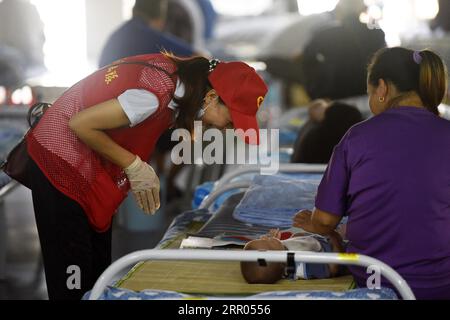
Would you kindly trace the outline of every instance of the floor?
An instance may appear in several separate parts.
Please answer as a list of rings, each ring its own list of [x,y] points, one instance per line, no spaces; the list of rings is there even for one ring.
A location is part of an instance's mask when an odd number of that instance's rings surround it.
[[[31,193],[25,187],[19,187],[8,195],[0,205],[0,218],[5,225],[7,231],[0,240],[6,242],[6,264],[4,277],[0,276],[0,300],[38,300],[47,299],[45,280],[40,254],[39,241],[35,224],[31,200]],[[153,248],[159,242],[168,226],[175,216],[184,210],[189,209],[189,205],[179,201],[163,206],[164,211],[149,219],[147,224],[140,223],[138,228],[127,220],[129,216],[121,212],[117,215],[113,228],[113,237],[112,254],[114,260],[126,254],[136,250]]]

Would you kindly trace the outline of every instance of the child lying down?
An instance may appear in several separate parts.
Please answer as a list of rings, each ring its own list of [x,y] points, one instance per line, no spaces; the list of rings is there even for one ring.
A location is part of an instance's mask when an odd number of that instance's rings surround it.
[[[325,252],[344,252],[341,236],[336,232],[326,237],[309,233],[303,232],[292,235],[289,239],[280,240],[281,234],[278,229],[274,229],[259,239],[250,241],[245,245],[244,250],[277,250],[300,251]],[[241,271],[244,278],[249,284],[272,284],[282,279],[286,273],[286,263],[266,263],[263,267],[256,262],[241,262]],[[321,279],[334,277],[343,273],[339,265],[331,264],[319,264],[297,263],[296,268],[296,279]]]

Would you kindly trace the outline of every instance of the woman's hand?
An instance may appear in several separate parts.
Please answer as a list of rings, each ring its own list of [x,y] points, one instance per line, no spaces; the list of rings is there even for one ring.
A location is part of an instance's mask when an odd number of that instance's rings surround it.
[[[159,196],[160,188],[160,184],[159,179],[151,166],[144,162],[143,162],[137,155],[135,161],[128,167],[124,169],[130,183],[131,189],[140,208],[147,214],[153,214],[160,208],[160,200]]]
[[[296,214],[293,219],[293,226],[299,228],[300,228],[308,232],[314,233],[314,228],[312,224],[312,212],[309,210],[302,210]]]
[[[340,221],[342,217],[337,215],[332,214],[315,208],[313,213],[308,210],[303,210],[296,214],[293,219],[293,226],[296,227],[301,228],[308,232],[323,235],[327,235],[334,231]]]

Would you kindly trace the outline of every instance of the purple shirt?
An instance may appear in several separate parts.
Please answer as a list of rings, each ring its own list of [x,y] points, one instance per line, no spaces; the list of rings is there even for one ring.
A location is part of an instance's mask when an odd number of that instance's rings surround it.
[[[450,121],[438,117],[425,109],[410,107],[396,107],[351,128],[335,148],[327,170],[319,187],[315,206],[322,211],[341,216],[348,215],[347,236],[349,243],[347,251],[371,256],[385,262],[401,274],[412,288],[433,288],[446,286],[450,289]],[[368,276],[363,268],[350,268],[358,283],[365,286],[365,280]]]

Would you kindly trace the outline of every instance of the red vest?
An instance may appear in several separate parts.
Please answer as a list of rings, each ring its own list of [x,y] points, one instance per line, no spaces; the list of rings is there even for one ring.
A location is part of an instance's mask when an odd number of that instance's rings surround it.
[[[88,217],[91,226],[98,232],[106,231],[110,226],[112,217],[129,190],[129,183],[123,170],[99,155],[78,139],[68,125],[70,119],[76,114],[86,108],[117,97],[128,89],[145,89],[156,95],[159,100],[159,108],[147,119],[135,127],[110,130],[106,132],[116,143],[145,160],[149,160],[157,140],[173,123],[174,117],[173,111],[167,106],[173,97],[176,85],[175,64],[163,55],[154,54],[126,58],[94,73],[67,90],[47,111],[28,137],[27,141],[29,154],[54,186],[61,192],[81,205]],[[137,64],[130,64],[137,61],[153,64],[156,68]]]

